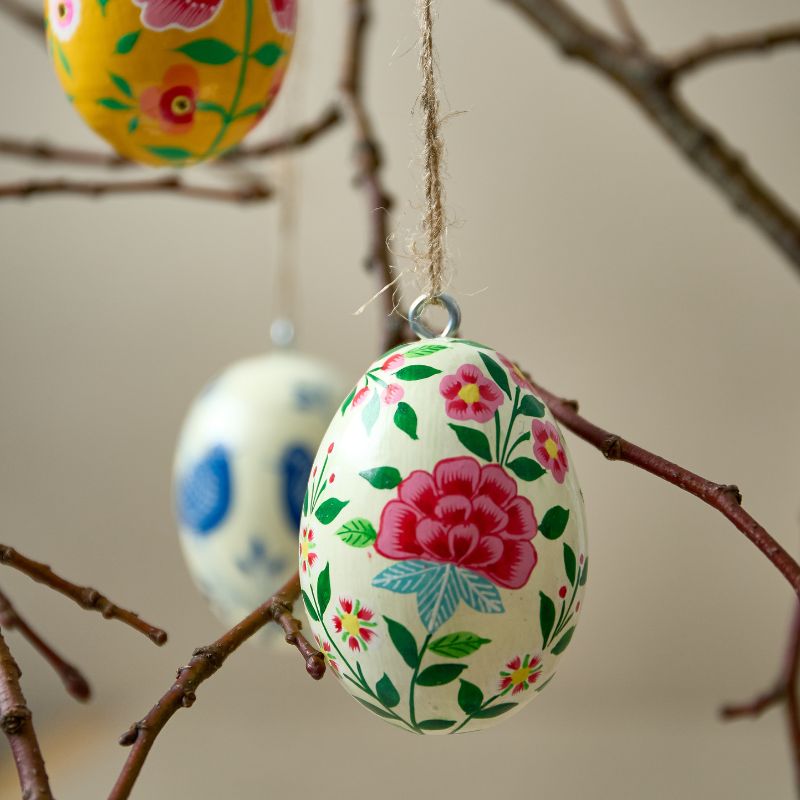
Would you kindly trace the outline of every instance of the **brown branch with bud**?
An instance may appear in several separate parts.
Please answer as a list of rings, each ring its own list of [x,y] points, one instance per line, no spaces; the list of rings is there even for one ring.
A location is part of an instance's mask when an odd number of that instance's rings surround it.
[[[153,626],[143,620],[135,613],[114,604],[106,597],[93,588],[77,585],[57,575],[49,566],[26,557],[11,547],[0,544],[0,563],[14,568],[36,581],[45,585],[71,599],[83,609],[98,611],[106,619],[116,619],[128,625],[146,636],[157,645],[162,646],[167,640],[167,633],[163,630]]]
[[[187,665],[179,669],[176,680],[168,691],[139,722],[134,723],[128,731],[120,737],[119,743],[132,749],[107,800],[123,800],[129,796],[156,738],[167,723],[178,710],[190,707],[194,704],[198,687],[221,668],[227,658],[268,623],[273,622],[283,629],[286,641],[297,648],[303,658],[307,672],[314,680],[321,680],[325,671],[324,657],[300,634],[301,624],[292,616],[292,604],[300,595],[300,577],[296,573],[277,593],[211,645],[196,649]]]

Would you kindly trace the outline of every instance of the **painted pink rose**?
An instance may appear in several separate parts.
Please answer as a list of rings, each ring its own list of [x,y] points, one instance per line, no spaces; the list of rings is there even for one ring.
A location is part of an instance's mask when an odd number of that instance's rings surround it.
[[[132,0],[136,5],[142,8],[141,19],[143,25],[152,30],[161,31],[170,28],[176,28],[186,31],[191,31],[201,28],[210,22],[219,12],[224,0]]]
[[[504,401],[504,395],[495,382],[484,376],[477,366],[470,364],[463,364],[454,375],[447,375],[442,378],[439,391],[446,401],[446,412],[449,417],[459,420],[474,420],[482,423],[491,419],[497,409]]]
[[[287,33],[295,32],[297,15],[297,0],[270,0],[273,17],[275,24],[279,31]]]
[[[392,383],[387,386],[384,391],[382,397],[384,404],[389,405],[395,405],[404,398],[405,391],[402,386],[396,383]]]
[[[568,460],[558,430],[551,422],[534,419],[532,423],[533,447],[534,454],[540,465],[550,472],[558,484],[563,483],[568,469]]]
[[[196,97],[200,78],[194,67],[183,64],[170,67],[164,74],[161,86],[152,86],[145,89],[140,95],[140,106],[142,113],[158,121],[163,132],[170,134],[181,134],[189,131],[193,126],[196,108]]]
[[[517,483],[497,464],[481,465],[471,456],[440,460],[431,473],[415,470],[398,485],[398,496],[384,507],[375,544],[378,553],[393,560],[419,559],[452,564],[477,572],[503,588],[517,589],[526,584],[537,562],[537,554],[531,540],[537,533],[538,525],[531,502],[517,494]]]
[[[497,353],[499,359],[508,370],[514,382],[521,388],[533,392],[533,388],[530,382],[518,365],[500,353]]]

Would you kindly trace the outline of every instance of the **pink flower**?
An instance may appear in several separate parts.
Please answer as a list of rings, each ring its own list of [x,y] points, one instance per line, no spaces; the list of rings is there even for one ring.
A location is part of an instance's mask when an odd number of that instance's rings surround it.
[[[71,38],[78,26],[81,16],[81,0],[48,0],[48,21],[51,29],[60,41],[67,41]]]
[[[395,353],[388,358],[382,365],[380,369],[385,372],[395,370],[400,368],[404,365],[406,360],[404,355],[401,353]]]
[[[454,375],[447,375],[442,378],[439,391],[446,401],[446,413],[452,418],[460,420],[474,420],[478,422],[486,422],[494,415],[495,411],[504,401],[504,396],[496,383],[485,377],[479,368],[471,364],[463,364]]]
[[[398,560],[419,559],[454,564],[477,572],[500,586],[516,590],[526,584],[537,561],[536,551],[530,540],[536,535],[538,526],[533,507],[528,499],[517,495],[517,483],[497,464],[481,465],[471,456],[441,460],[435,467],[432,474],[421,470],[414,471],[398,485],[398,496],[384,507],[375,544],[376,551],[387,558]]]
[[[392,383],[387,386],[383,393],[382,400],[387,405],[396,405],[404,396],[404,391],[403,387],[396,383]]]
[[[335,614],[332,618],[333,625],[336,632],[341,634],[342,641],[347,643],[351,650],[355,651],[368,650],[367,644],[377,637],[373,629],[378,625],[372,621],[373,612],[366,607],[362,607],[358,599],[354,603],[352,599],[341,597]]]
[[[513,696],[526,690],[537,681],[542,671],[542,661],[541,656],[525,655],[524,660],[517,656],[506,664],[506,669],[500,672],[500,678],[499,686],[503,695],[510,690]]]
[[[568,460],[558,430],[551,422],[534,419],[532,423],[533,445],[534,454],[541,466],[550,471],[557,484],[563,483],[568,469]]]
[[[318,557],[317,553],[313,552],[316,548],[313,530],[305,528],[302,530],[299,547],[299,552],[301,564],[301,570],[305,573],[312,568]]]
[[[500,360],[509,372],[513,381],[521,388],[533,392],[533,387],[529,380],[525,375],[517,364],[513,362],[505,356],[499,353],[497,353]]]
[[[351,404],[353,408],[356,408],[363,404],[368,398],[370,395],[372,390],[369,386],[365,386],[358,390],[354,396]]]
[[[169,134],[181,134],[189,131],[193,125],[196,108],[196,95],[200,77],[194,67],[184,64],[170,67],[164,74],[161,86],[152,86],[145,89],[140,95],[140,106],[142,113],[157,120],[162,130]]]
[[[135,4],[142,8],[141,19],[143,25],[152,30],[161,31],[170,28],[176,28],[186,31],[196,30],[208,24],[216,15],[223,4],[223,0],[133,0]]]
[[[294,32],[296,26],[297,8],[296,0],[271,0],[271,7],[274,21],[279,31],[289,33]]]

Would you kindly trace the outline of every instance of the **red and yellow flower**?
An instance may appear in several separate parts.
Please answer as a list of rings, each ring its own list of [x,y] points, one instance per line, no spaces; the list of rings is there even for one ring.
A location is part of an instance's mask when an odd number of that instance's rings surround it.
[[[516,656],[506,664],[506,669],[501,671],[499,686],[502,694],[506,694],[510,691],[513,696],[526,690],[537,681],[541,674],[543,668],[541,655],[532,656],[527,653],[523,658]]]
[[[558,430],[551,422],[534,419],[532,423],[533,447],[534,454],[540,465],[550,472],[557,483],[563,483],[568,469],[568,459]]]
[[[318,558],[318,554],[313,551],[316,549],[316,543],[314,540],[314,533],[312,529],[308,528],[304,528],[301,533],[299,548],[299,552],[301,564],[301,568],[304,573],[310,570]]]
[[[319,636],[315,634],[315,638],[319,649],[322,653],[327,667],[330,668],[337,677],[341,677],[340,668],[336,660],[336,655],[330,643],[326,640],[322,640]]]
[[[447,416],[459,420],[473,420],[483,423],[491,419],[497,408],[504,403],[503,393],[495,382],[486,377],[476,365],[464,364],[457,370],[456,374],[443,376],[440,385],[440,394],[445,398]]]
[[[164,74],[161,85],[148,87],[141,93],[140,104],[142,113],[158,121],[163,132],[170,134],[180,134],[188,132],[193,125],[197,104],[197,92],[199,84],[198,70],[189,65],[183,64],[170,67]]]
[[[350,598],[341,597],[332,620],[335,631],[340,634],[342,641],[347,643],[350,649],[354,651],[368,650],[368,643],[373,641],[377,637],[374,628],[378,626],[372,619],[374,615],[371,610],[361,605],[359,600],[354,601]]]

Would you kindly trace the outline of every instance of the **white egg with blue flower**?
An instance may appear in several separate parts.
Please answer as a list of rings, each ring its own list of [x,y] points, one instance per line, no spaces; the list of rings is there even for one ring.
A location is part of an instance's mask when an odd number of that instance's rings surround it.
[[[337,370],[321,361],[286,349],[236,362],[211,382],[193,402],[180,433],[174,464],[173,489],[182,550],[195,583],[224,624],[234,624],[269,597],[296,570],[299,526],[304,496],[314,456],[329,421],[347,389]]]

